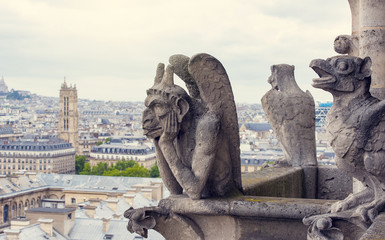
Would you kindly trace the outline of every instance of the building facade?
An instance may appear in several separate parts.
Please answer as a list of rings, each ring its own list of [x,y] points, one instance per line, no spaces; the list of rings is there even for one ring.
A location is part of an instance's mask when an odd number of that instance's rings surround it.
[[[79,137],[79,147],[77,153],[79,155],[83,155],[89,157],[91,152],[93,148],[97,146],[97,143],[99,140],[93,136],[89,134],[84,134],[80,136]]]
[[[68,174],[75,173],[75,150],[72,146],[72,144],[59,139],[53,139],[46,141],[16,141],[12,142],[6,141],[0,141],[0,174],[13,174],[20,171],[31,171],[45,173],[66,173]]]
[[[92,149],[89,160],[91,166],[95,166],[99,164],[97,163],[103,162],[110,166],[120,160],[132,160],[137,161],[139,165],[149,169],[155,165],[156,160],[155,149],[144,145],[136,146],[132,146],[120,144],[103,144]]]
[[[63,140],[72,144],[78,153],[79,147],[78,140],[79,136],[78,131],[78,101],[76,85],[74,86],[68,86],[65,80],[60,89],[59,108],[58,133],[58,137]]]

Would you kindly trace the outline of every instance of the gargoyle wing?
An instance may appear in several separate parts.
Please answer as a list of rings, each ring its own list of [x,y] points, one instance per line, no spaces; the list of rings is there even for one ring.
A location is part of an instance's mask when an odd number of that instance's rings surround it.
[[[275,89],[271,89],[263,96],[261,100],[263,109],[269,121],[269,122],[273,129],[276,134],[280,134],[280,129],[283,123],[284,117],[288,114],[281,111],[286,111],[286,107],[285,94]]]
[[[191,57],[188,64],[188,71],[199,90],[199,96],[203,104],[209,111],[213,112],[221,118],[221,127],[224,132],[224,141],[227,141],[229,149],[232,165],[232,172],[234,181],[238,189],[242,190],[240,164],[240,144],[238,123],[235,104],[231,86],[228,76],[223,66],[217,59],[210,55],[202,53]]]

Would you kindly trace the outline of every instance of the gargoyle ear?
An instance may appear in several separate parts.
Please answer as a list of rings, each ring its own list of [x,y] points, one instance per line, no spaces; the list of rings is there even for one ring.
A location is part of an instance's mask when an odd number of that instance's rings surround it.
[[[362,61],[359,67],[359,70],[357,74],[357,78],[361,80],[366,79],[364,78],[370,77],[372,72],[371,69],[372,62],[370,57],[365,57]]]
[[[176,100],[177,110],[177,114],[178,122],[181,123],[183,118],[187,113],[189,110],[189,104],[185,99],[181,98],[180,98]]]

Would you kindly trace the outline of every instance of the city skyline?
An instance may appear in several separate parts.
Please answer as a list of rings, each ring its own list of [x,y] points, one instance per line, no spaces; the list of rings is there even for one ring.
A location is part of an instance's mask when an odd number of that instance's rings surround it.
[[[302,90],[309,90],[315,99],[320,101],[331,100],[331,95],[311,87],[311,79],[317,75],[307,66],[312,59],[337,55],[333,50],[333,39],[340,34],[350,34],[350,12],[348,2],[337,1],[297,0],[288,2],[284,1],[217,1],[207,2],[199,0],[194,2],[174,1],[136,1],[92,2],[87,0],[81,1],[38,1],[24,0],[8,2],[0,0],[0,34],[2,41],[0,45],[0,77],[2,74],[9,89],[27,90],[45,96],[57,96],[62,82],[65,76],[68,84],[77,84],[79,98],[84,99],[123,101],[143,101],[146,91],[152,84],[158,62],[167,63],[169,55],[180,53],[189,56],[201,52],[207,52],[220,60],[226,69],[232,84],[236,103],[259,103],[264,93],[270,89],[267,79],[270,75],[270,65],[281,63],[296,65],[295,77]]]

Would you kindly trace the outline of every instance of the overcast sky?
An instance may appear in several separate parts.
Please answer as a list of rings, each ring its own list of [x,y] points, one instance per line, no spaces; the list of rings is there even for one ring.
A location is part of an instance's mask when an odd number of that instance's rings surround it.
[[[331,100],[330,94],[311,87],[311,79],[317,76],[308,66],[311,60],[317,58],[326,58],[337,54],[333,50],[333,42],[335,37],[341,34],[350,34],[351,30],[350,8],[347,0],[209,0],[113,0],[109,1],[89,0],[0,0],[0,76],[3,75],[9,89],[28,90],[35,93],[47,96],[57,96],[65,75],[68,83],[77,84],[79,98],[106,100],[133,101],[144,101],[145,90],[152,85],[156,67],[159,62],[168,63],[168,56],[179,53],[189,56],[202,52],[209,53],[221,61],[228,73],[233,89],[236,102],[259,103],[264,93],[270,89],[267,79],[270,74],[270,65],[284,63],[295,65],[295,76],[302,90],[310,90],[316,100]]]

